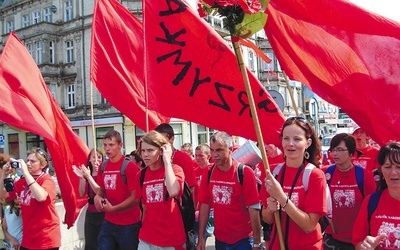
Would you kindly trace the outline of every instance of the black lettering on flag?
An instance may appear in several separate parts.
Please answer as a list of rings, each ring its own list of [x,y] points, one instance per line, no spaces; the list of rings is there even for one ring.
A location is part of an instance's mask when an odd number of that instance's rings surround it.
[[[172,52],[159,57],[157,57],[157,62],[159,63],[171,57],[175,56],[174,65],[184,65],[184,66],[181,71],[176,77],[173,81],[173,84],[176,86],[183,80],[186,75],[192,64],[192,62],[190,61],[182,62],[180,61],[182,53],[182,49],[178,49],[178,50]]]
[[[242,106],[241,110],[239,112],[239,116],[242,116],[246,109],[249,109],[249,114],[251,118],[251,112],[249,108],[250,108],[250,106],[247,101],[244,100],[245,97],[248,101],[247,94],[245,91],[240,91],[238,94],[238,99],[240,103]]]
[[[221,89],[226,89],[231,92],[234,91],[234,87],[217,82],[214,83],[217,94],[221,101],[221,103],[211,100],[209,100],[209,104],[212,105],[213,105],[229,112],[231,111],[231,109],[229,105],[226,101],[222,93]]]
[[[165,38],[162,38],[156,37],[156,41],[162,42],[175,45],[179,45],[179,46],[183,47],[186,45],[185,41],[177,41],[177,39],[180,35],[185,34],[186,34],[186,29],[183,28],[177,32],[176,32],[173,34],[170,33],[170,32],[165,25],[163,21],[162,23],[161,21],[160,26],[164,32],[165,36]]]
[[[276,107],[277,106],[272,105],[273,108],[268,107],[273,103],[271,99],[268,99],[268,97],[265,91],[266,90],[260,89],[259,94],[260,98],[261,97],[265,96],[265,99],[260,101],[257,105],[258,109],[262,109],[267,112],[272,113],[276,113],[278,111]]]
[[[199,85],[204,83],[212,81],[210,77],[206,77],[203,79],[199,79],[200,72],[200,68],[195,68],[196,73],[193,84],[191,90],[189,94],[190,97],[193,97],[195,93],[195,92],[199,86]]]
[[[166,0],[166,4],[168,5],[168,10],[166,11],[161,11],[159,12],[159,16],[168,16],[174,14],[180,13],[185,11],[187,7],[186,6],[182,1],[176,0]],[[171,2],[174,2],[177,6],[177,8],[173,9],[171,5]]]

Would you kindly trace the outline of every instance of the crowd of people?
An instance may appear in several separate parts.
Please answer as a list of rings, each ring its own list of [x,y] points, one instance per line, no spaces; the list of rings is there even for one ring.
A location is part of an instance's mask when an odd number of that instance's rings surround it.
[[[238,249],[400,249],[400,142],[391,141],[379,148],[369,144],[369,137],[360,127],[355,128],[352,134],[343,133],[335,135],[330,141],[329,156],[330,164],[324,165],[320,140],[312,126],[303,117],[290,117],[283,124],[280,136],[282,145],[264,145],[269,165],[265,168],[263,162],[253,165],[238,161],[231,155],[236,148],[231,135],[221,131],[215,132],[210,138],[209,143],[193,146],[189,143],[184,143],[179,150],[173,147],[175,137],[173,129],[169,124],[161,124],[141,137],[136,150],[127,155],[122,154],[123,143],[120,133],[112,129],[103,137],[103,150],[91,149],[86,164],[72,167],[79,180],[79,194],[88,199],[84,225],[85,249],[138,249],[142,250],[163,249],[188,249],[205,250],[208,237],[214,234],[216,250]],[[61,245],[60,220],[55,210],[55,183],[46,171],[48,166],[47,153],[39,147],[28,152],[27,160],[16,160],[0,154],[0,196],[3,207],[2,225],[5,249],[58,249]],[[194,234],[195,247],[190,247],[181,212],[181,199],[186,184],[192,193],[195,215]]]

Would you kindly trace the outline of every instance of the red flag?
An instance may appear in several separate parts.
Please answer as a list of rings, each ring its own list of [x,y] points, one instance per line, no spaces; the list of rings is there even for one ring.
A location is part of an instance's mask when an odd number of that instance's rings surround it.
[[[0,91],[3,95],[0,99],[0,119],[5,123],[22,130],[28,131],[43,137],[52,159],[60,188],[66,212],[64,221],[69,227],[73,226],[81,208],[86,204],[86,200],[79,198],[79,178],[74,174],[71,165],[86,164],[87,156],[89,151],[85,143],[73,132],[68,119],[59,107],[47,87],[36,64],[25,47],[16,36],[15,33],[11,33],[8,39],[0,58]]]
[[[97,0],[95,7],[92,28],[91,59],[91,81],[105,98],[116,108],[143,130],[147,131],[146,122],[146,101],[144,79],[145,64],[143,58],[143,31],[141,22],[123,6],[118,1],[112,0]],[[154,111],[148,110],[149,120],[149,129],[154,128],[159,124],[163,122],[168,122],[170,118],[166,118]]]
[[[314,92],[327,101],[340,107],[377,142],[381,145],[391,139],[400,140],[400,115],[396,104],[400,95],[400,24],[362,9],[346,1],[318,0],[271,0],[267,10],[268,18],[265,30],[273,49],[277,56],[282,67],[290,78],[307,84]]]
[[[151,107],[166,115],[192,121],[219,130],[253,140],[257,140],[243,79],[235,55],[224,39],[203,20],[189,7],[179,0],[146,0],[144,25],[146,50],[148,57],[148,66],[149,97]],[[283,115],[269,94],[252,73],[248,70],[249,78],[265,143],[273,143],[280,146],[279,133],[284,121]]]

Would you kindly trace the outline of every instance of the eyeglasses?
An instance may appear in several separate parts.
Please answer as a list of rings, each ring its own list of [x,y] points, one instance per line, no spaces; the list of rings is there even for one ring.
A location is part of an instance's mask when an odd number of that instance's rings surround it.
[[[340,153],[346,151],[348,151],[348,149],[342,148],[336,148],[329,151],[332,153]]]

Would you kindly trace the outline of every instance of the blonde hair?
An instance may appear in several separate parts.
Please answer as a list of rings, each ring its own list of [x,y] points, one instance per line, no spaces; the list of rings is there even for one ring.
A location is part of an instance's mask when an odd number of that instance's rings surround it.
[[[158,148],[162,148],[160,147],[162,146],[169,143],[167,139],[160,133],[154,130],[152,130],[143,136],[140,141],[136,153],[137,151],[137,154],[141,155],[142,142],[145,142],[149,144]]]
[[[40,162],[40,164],[46,166],[41,170],[44,171],[47,169],[49,163],[48,160],[48,156],[46,152],[42,149],[38,147],[37,148],[33,148],[32,150],[27,152],[27,155],[34,154],[35,154],[35,156]]]

